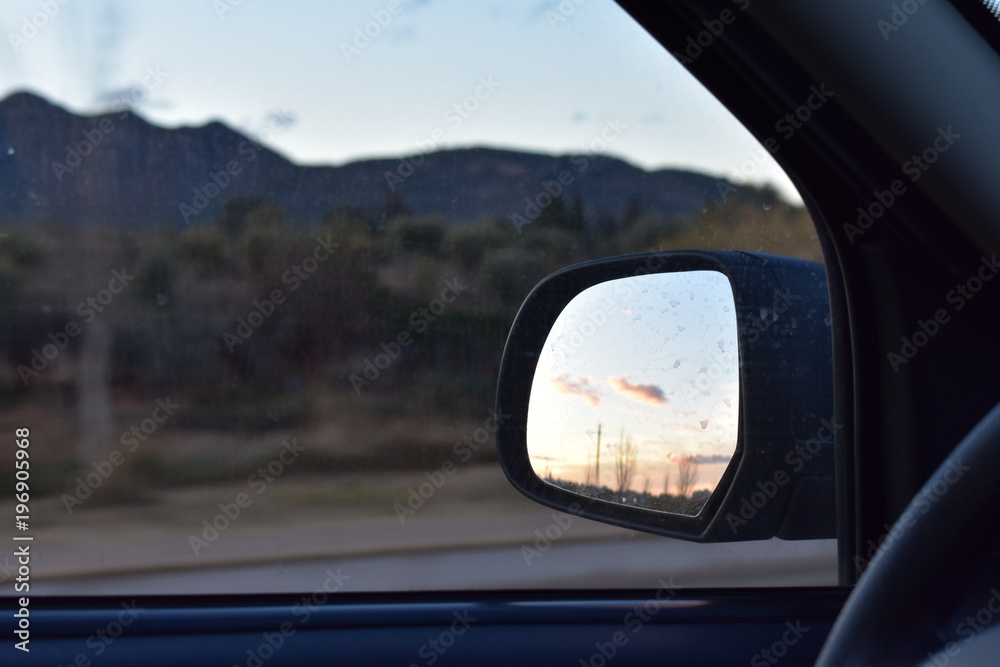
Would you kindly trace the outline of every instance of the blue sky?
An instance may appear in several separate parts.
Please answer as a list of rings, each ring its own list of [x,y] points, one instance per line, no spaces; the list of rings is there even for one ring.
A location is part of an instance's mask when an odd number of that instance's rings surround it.
[[[0,27],[5,38],[0,53],[0,97],[27,88],[77,112],[94,113],[106,109],[127,90],[146,119],[165,126],[199,125],[214,119],[265,139],[266,143],[299,164],[340,164],[362,158],[416,153],[420,142],[439,148],[481,145],[554,153],[588,152],[610,119],[628,127],[605,151],[644,168],[683,167],[752,182],[772,181],[788,198],[797,198],[789,182],[770,158],[748,179],[739,166],[761,152],[756,141],[681,66],[612,2],[604,0],[400,0],[278,1],[250,0],[9,0],[0,5]]]

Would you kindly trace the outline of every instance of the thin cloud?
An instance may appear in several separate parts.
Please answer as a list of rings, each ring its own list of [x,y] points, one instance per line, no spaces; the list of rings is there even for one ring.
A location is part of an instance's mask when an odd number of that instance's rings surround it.
[[[284,128],[290,127],[296,123],[298,119],[297,115],[293,112],[286,110],[278,110],[270,112],[266,116],[266,122],[272,125]]]
[[[695,464],[727,464],[732,460],[732,456],[728,455],[722,455],[718,454],[714,455],[698,455],[688,455],[681,458],[685,459]]]
[[[597,389],[589,378],[580,378],[576,380],[572,380],[565,374],[557,378],[555,378],[550,382],[557,392],[563,395],[580,397],[588,402],[592,406],[597,407],[600,403],[600,397]]]
[[[622,378],[609,378],[609,382],[614,389],[620,393],[634,400],[649,403],[653,405],[661,405],[668,402],[662,389],[655,385],[633,384]]]
[[[686,431],[694,433],[701,434],[703,430],[699,427],[694,426],[678,422],[665,422],[663,425],[665,429],[672,431]]]
[[[106,91],[111,88],[110,84],[116,77],[122,57],[124,38],[127,28],[120,3],[116,0],[107,0],[101,4],[93,5],[95,13],[91,15],[93,30],[90,46],[93,56],[90,62],[91,89],[95,91]],[[103,94],[98,92],[95,101],[99,101]]]

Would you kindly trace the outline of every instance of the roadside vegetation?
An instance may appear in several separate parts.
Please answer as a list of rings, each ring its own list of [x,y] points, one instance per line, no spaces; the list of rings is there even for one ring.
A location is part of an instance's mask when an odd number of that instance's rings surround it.
[[[630,252],[677,249],[743,249],[821,260],[812,225],[804,209],[786,204],[771,190],[741,187],[724,201],[686,219],[665,219],[644,211],[638,201],[621,213],[603,212],[588,216],[579,201],[554,203],[520,233],[509,220],[484,218],[460,224],[410,217],[399,201],[381,211],[335,210],[311,226],[289,226],[278,207],[263,199],[241,198],[228,202],[218,220],[180,230],[81,229],[73,224],[6,228],[0,248],[0,395],[5,429],[30,425],[40,445],[34,479],[41,493],[62,494],[117,449],[125,459],[98,495],[110,503],[137,500],[152,488],[241,480],[284,439],[294,437],[308,447],[288,475],[431,469],[452,455],[454,444],[483,424],[493,403],[496,375],[508,328],[524,296],[547,274],[576,262]],[[179,406],[131,451],[124,451],[124,433],[144,425],[159,398]],[[123,270],[133,279],[92,317],[78,307],[107,284],[114,270]],[[475,449],[473,463],[494,462],[492,444]],[[79,325],[79,335],[62,337],[70,322]]]

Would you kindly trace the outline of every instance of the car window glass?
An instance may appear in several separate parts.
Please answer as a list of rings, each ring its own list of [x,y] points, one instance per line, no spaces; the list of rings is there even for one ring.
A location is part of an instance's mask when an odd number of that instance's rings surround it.
[[[339,590],[649,587],[668,575],[680,586],[834,585],[837,547],[833,540],[700,545],[653,537],[554,512],[523,498],[507,483],[497,463],[493,434],[506,416],[493,410],[496,375],[507,331],[522,299],[548,273],[586,259],[657,249],[743,249],[822,260],[812,221],[772,156],[795,132],[795,123],[776,117],[773,143],[755,141],[678,63],[612,2],[397,0],[263,3],[228,0],[20,2],[0,6],[7,46],[0,48],[0,350],[0,396],[7,433],[30,432],[30,515],[22,532],[32,535],[37,593],[127,594],[314,590],[328,581]],[[0,555],[0,579],[13,581],[16,559]],[[697,58],[706,35],[693,35],[687,59]],[[0,464],[12,478],[16,459],[9,453]]]

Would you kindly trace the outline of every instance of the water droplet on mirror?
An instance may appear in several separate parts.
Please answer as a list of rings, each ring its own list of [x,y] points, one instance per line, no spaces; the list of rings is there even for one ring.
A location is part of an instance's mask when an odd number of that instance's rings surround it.
[[[156,301],[158,306],[163,306],[167,304],[170,298],[165,294],[161,293],[157,293],[156,297]]]
[[[13,147],[9,147],[7,150],[7,154],[9,155],[13,155],[15,154],[15,150]]]

